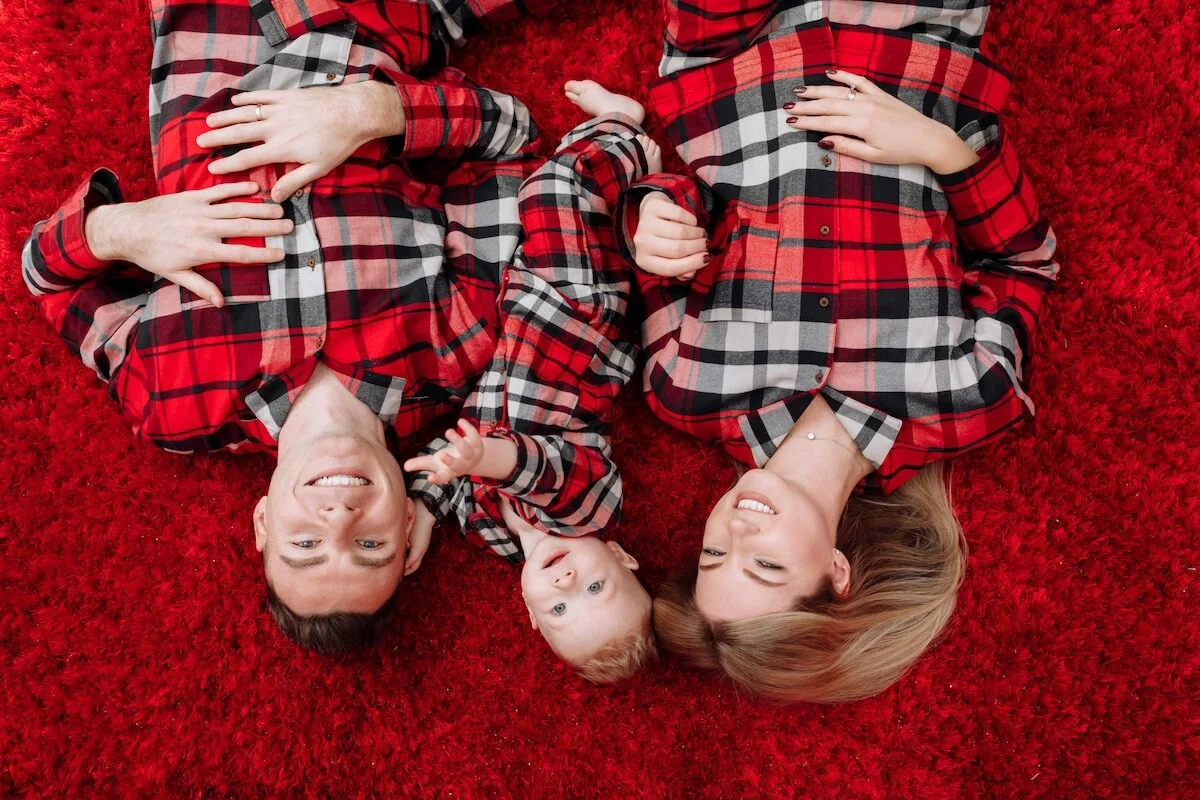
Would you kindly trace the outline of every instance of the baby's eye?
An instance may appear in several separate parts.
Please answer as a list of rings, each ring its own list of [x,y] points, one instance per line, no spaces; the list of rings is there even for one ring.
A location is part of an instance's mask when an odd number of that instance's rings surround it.
[[[567,605],[564,603],[557,603],[552,609],[552,613],[556,616],[560,616],[566,611]]]
[[[602,590],[605,584],[605,581],[602,580],[594,582],[588,586],[588,591],[593,594],[598,593]]]
[[[702,553],[715,557],[721,557],[726,554],[722,551],[712,548],[704,547],[706,548],[702,548]]]
[[[382,546],[382,542],[374,540],[358,540],[358,544],[364,548],[370,550],[377,549]]]

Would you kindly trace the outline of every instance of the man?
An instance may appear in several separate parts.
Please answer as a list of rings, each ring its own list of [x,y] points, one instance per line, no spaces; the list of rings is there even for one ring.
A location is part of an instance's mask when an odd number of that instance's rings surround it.
[[[498,273],[518,244],[517,190],[530,169],[527,147],[534,133],[527,111],[516,99],[474,86],[458,73],[440,69],[450,45],[468,32],[523,13],[539,3],[487,0],[456,3],[354,0],[155,0],[150,129],[159,198],[124,203],[116,177],[105,169],[95,172],[51,219],[36,225],[22,254],[26,283],[66,342],[104,381],[138,436],[171,451],[277,451],[279,460],[267,494],[253,510],[256,543],[263,555],[271,611],[288,637],[314,649],[334,653],[370,642],[380,629],[402,574],[416,569],[428,545],[428,524],[410,541],[414,512],[388,438],[404,438],[462,401],[494,352]],[[490,165],[463,163],[441,191],[415,177],[408,166],[414,159],[493,160]]]

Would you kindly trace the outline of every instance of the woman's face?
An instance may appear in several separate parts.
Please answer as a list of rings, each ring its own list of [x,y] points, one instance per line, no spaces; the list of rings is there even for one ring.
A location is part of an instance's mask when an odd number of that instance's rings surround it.
[[[842,591],[848,579],[848,563],[834,548],[835,534],[817,504],[802,488],[774,473],[759,469],[745,473],[732,490],[722,497],[708,517],[701,549],[695,595],[698,608],[708,619],[725,621],[740,620],[791,609],[799,599],[817,594],[827,579],[833,578],[836,591]]]

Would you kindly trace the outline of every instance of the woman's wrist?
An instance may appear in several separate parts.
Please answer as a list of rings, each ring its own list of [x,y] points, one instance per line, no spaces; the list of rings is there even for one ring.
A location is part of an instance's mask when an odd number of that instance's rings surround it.
[[[979,159],[978,155],[952,129],[947,126],[939,124],[940,134],[935,140],[935,144],[925,165],[938,175],[947,175],[962,171],[974,165]]]

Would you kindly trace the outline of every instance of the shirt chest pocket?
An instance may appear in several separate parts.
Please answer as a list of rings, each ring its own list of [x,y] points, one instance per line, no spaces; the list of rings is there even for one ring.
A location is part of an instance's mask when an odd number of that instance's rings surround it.
[[[306,4],[293,0],[252,0],[251,6],[260,30],[274,52],[272,56],[241,79],[237,88],[242,91],[291,89],[340,84],[344,80],[357,25],[335,0],[310,0]]]
[[[711,287],[704,297],[704,304],[697,315],[701,322],[742,322],[765,323],[771,322],[774,302],[776,261],[778,256],[779,224],[763,220],[755,220],[739,214],[727,245],[711,266]]]

